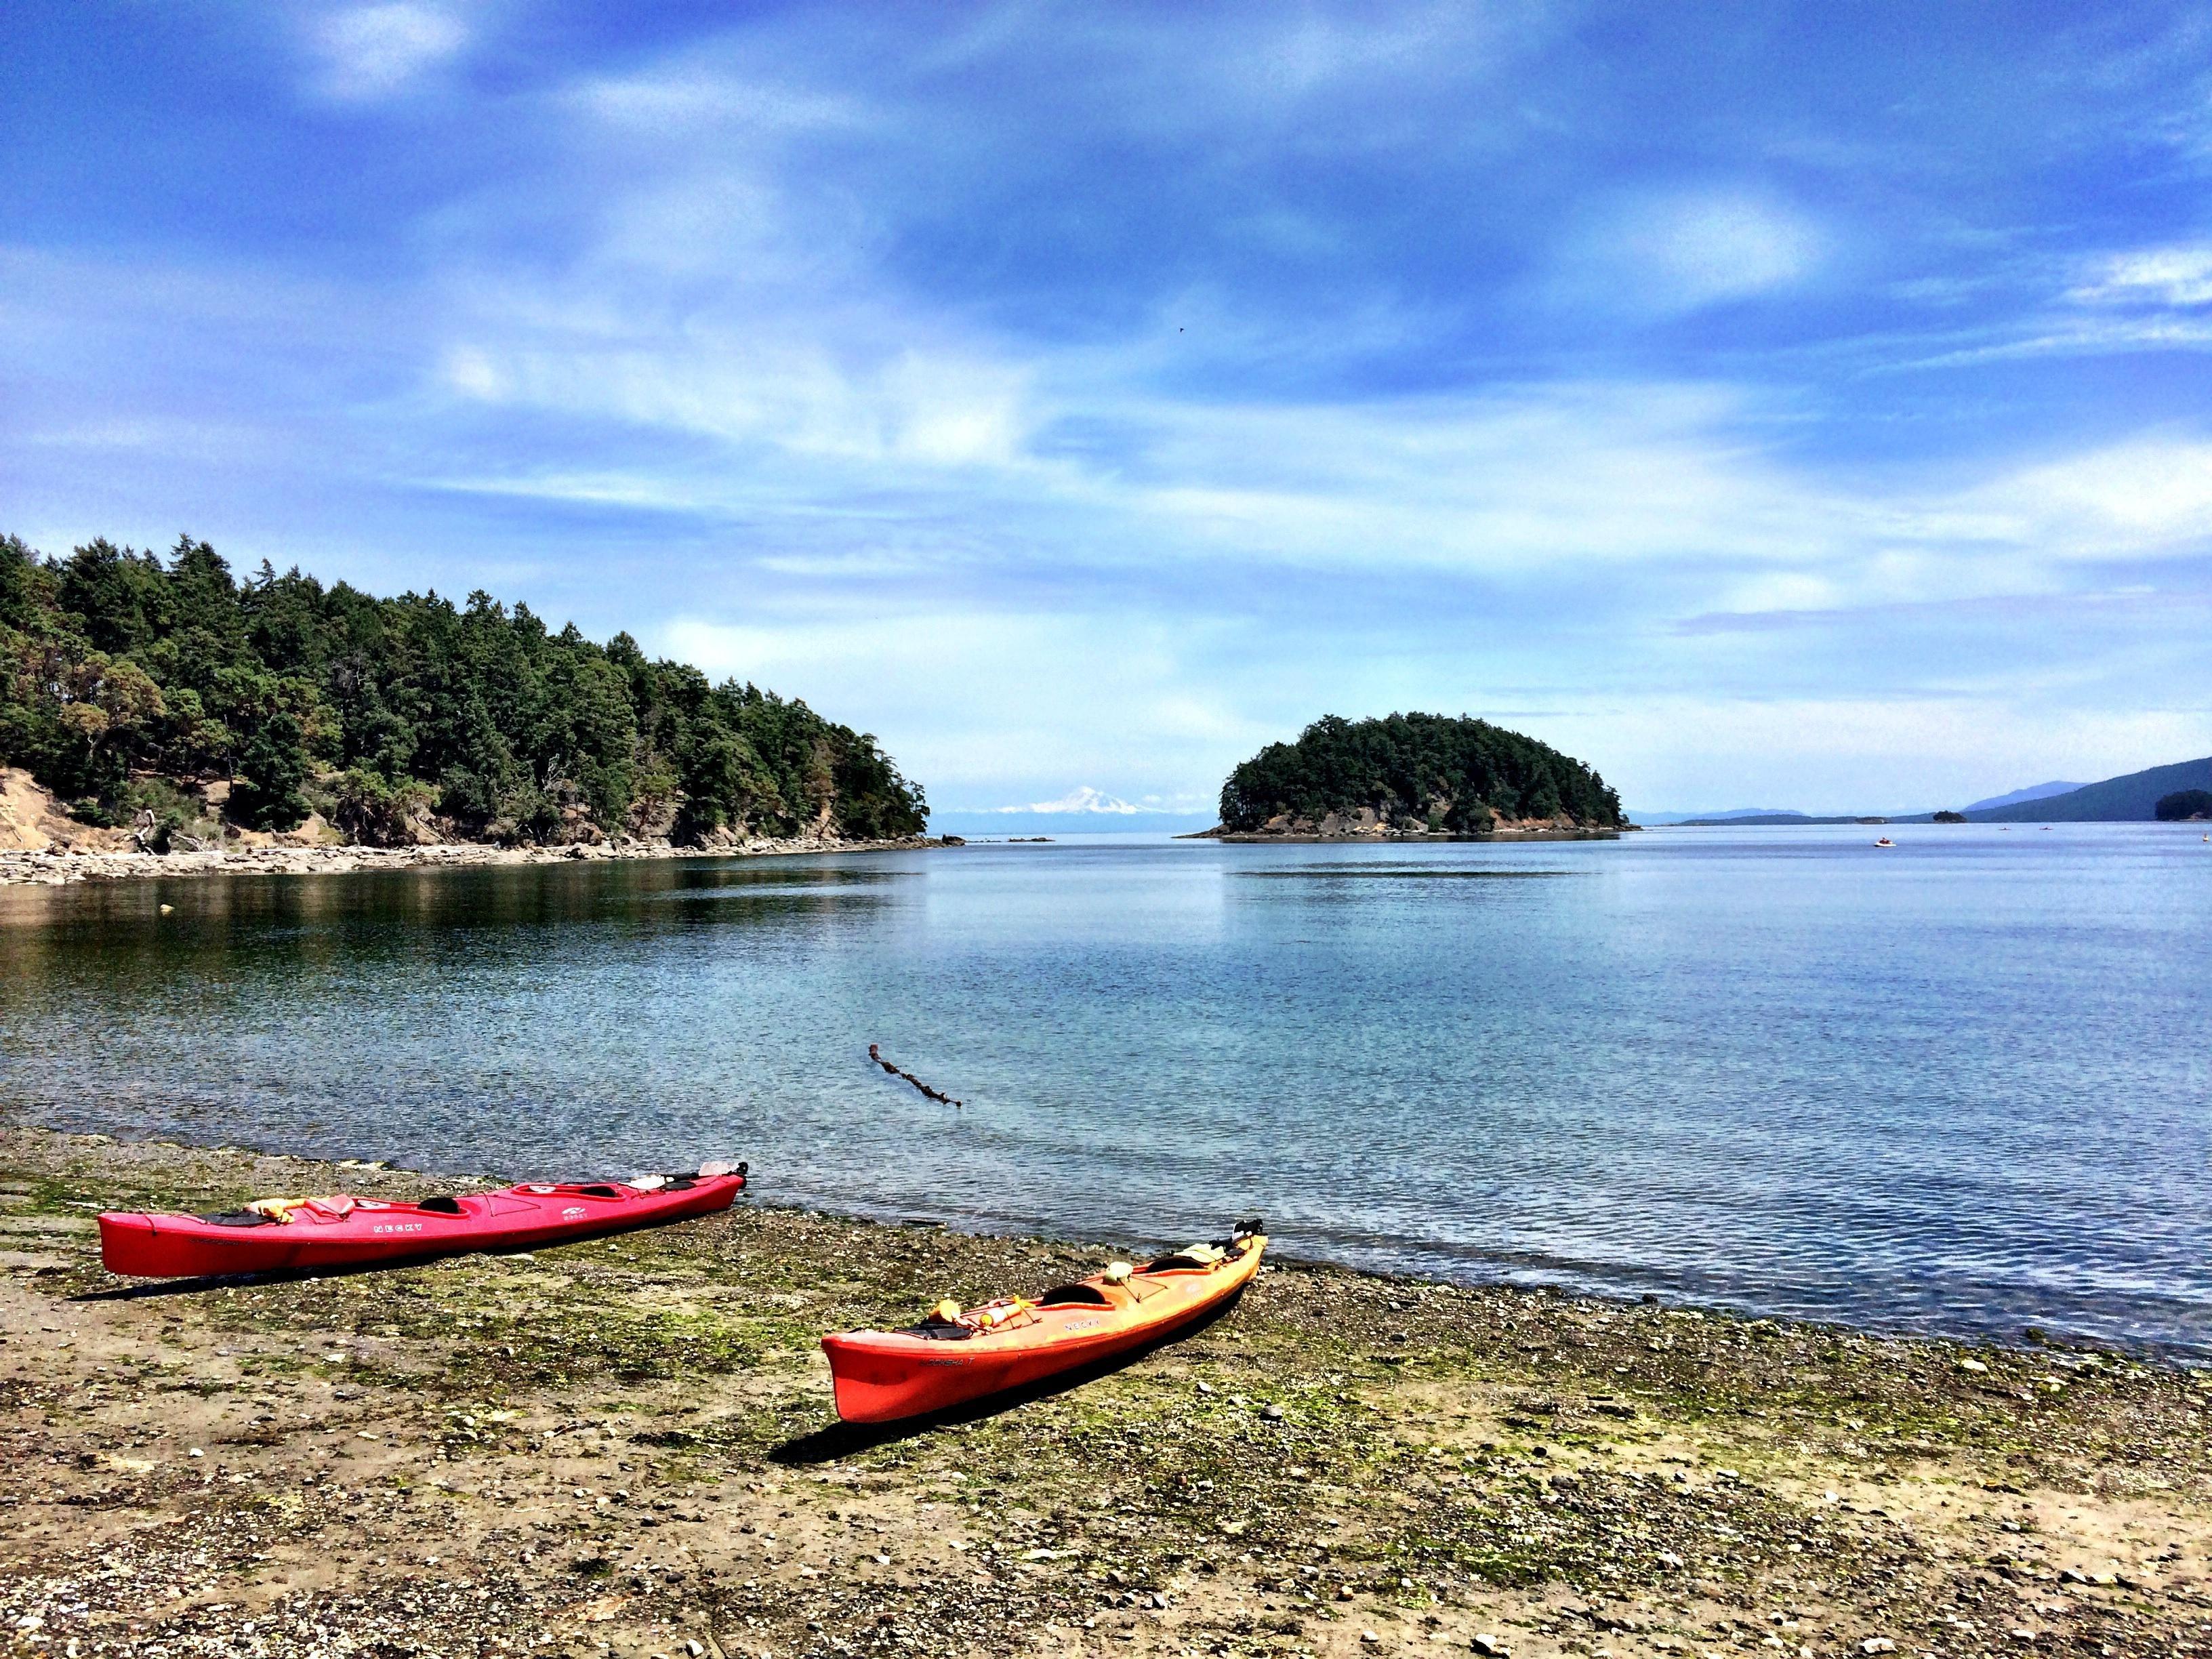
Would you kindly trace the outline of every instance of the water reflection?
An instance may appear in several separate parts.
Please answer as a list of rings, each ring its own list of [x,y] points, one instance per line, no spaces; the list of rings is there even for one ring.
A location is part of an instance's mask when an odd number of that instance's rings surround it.
[[[659,1166],[708,1153],[751,1158],[767,1196],[1117,1239],[1193,1234],[1257,1208],[1288,1247],[1383,1266],[1692,1296],[1903,1328],[2015,1330],[2021,1323],[2178,1343],[2212,1342],[2211,1092],[2204,1025],[2212,867],[2195,840],[2143,826],[2028,836],[1897,828],[1898,849],[1875,855],[1854,832],[1701,832],[1527,848],[1048,847],[808,860],[613,863],[190,881],[0,892],[0,1099],[50,1121],[531,1176]],[[864,1057],[869,1041],[969,1103],[957,1114],[880,1077]]]

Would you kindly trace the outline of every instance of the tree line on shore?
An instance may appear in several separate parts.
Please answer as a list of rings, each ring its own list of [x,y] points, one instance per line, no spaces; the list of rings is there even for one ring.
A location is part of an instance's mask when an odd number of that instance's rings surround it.
[[[241,581],[207,542],[181,538],[167,558],[98,539],[55,559],[0,536],[0,764],[24,767],[88,822],[109,824],[150,812],[165,830],[193,815],[180,784],[228,780],[228,816],[250,829],[292,830],[317,809],[355,840],[380,845],[418,838],[434,817],[440,834],[544,844],[625,833],[692,842],[726,833],[790,834],[818,828],[857,839],[919,835],[927,823],[926,799],[868,735],[826,720],[800,702],[644,653],[626,632],[602,645],[475,591],[461,605],[433,592],[386,599],[268,564]]]
[[[1625,823],[1618,795],[1595,770],[1547,744],[1475,718],[1395,713],[1388,717],[1352,721],[1333,714],[1316,720],[1292,743],[1270,744],[1232,771],[1220,794],[1221,824],[1232,832],[1257,832],[1278,819],[1316,824],[1331,813],[1350,816],[1368,808],[1395,828],[1464,833],[1486,832],[1499,820],[1568,820],[1583,828],[1617,828]]]

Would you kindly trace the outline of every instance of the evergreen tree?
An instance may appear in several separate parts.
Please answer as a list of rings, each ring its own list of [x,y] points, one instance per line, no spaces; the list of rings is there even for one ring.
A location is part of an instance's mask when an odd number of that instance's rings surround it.
[[[190,781],[235,775],[232,813],[257,827],[291,827],[316,805],[351,834],[404,836],[432,809],[459,834],[537,842],[635,831],[702,837],[721,831],[788,834],[818,824],[855,837],[920,834],[927,806],[874,740],[747,683],[714,684],[690,665],[649,659],[627,633],[600,647],[571,625],[554,633],[528,609],[475,592],[460,608],[434,592],[384,599],[264,563],[242,583],[209,544],[181,537],[167,559],[100,540],[49,561],[14,537],[0,537],[0,763],[24,766],[90,817],[107,822],[124,808],[135,772]]]
[[[312,769],[300,721],[289,713],[280,708],[264,720],[240,753],[237,777],[231,798],[234,816],[250,828],[286,831],[297,827],[311,810],[304,792]]]

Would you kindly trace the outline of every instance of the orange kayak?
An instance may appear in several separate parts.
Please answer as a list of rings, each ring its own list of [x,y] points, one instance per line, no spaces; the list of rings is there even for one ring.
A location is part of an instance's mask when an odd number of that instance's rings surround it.
[[[863,1331],[823,1336],[840,1417],[851,1423],[881,1423],[933,1413],[1120,1357],[1180,1334],[1228,1304],[1257,1273],[1267,1241],[1255,1218],[1218,1243],[1192,1246],[1138,1267],[1117,1262],[1098,1275],[1047,1291],[1033,1301],[1011,1297],[968,1310],[944,1302],[921,1324],[899,1331]]]

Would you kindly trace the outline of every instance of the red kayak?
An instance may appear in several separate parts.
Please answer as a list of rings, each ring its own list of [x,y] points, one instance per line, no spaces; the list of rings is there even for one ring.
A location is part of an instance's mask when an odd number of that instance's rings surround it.
[[[620,1182],[522,1184],[495,1191],[403,1202],[344,1195],[258,1200],[239,1211],[211,1216],[110,1212],[99,1217],[104,1264],[111,1273],[141,1277],[177,1277],[338,1268],[484,1250],[532,1249],[678,1221],[727,1209],[746,1182],[746,1164],[708,1164],[693,1176],[640,1176]]]
[[[1102,1274],[1045,1292],[1034,1301],[1008,1297],[970,1310],[944,1302],[921,1324],[897,1332],[862,1331],[823,1337],[839,1415],[848,1422],[879,1423],[932,1413],[1114,1358],[1169,1339],[1217,1311],[1243,1290],[1257,1271],[1267,1242],[1256,1218],[1240,1224],[1229,1240],[1188,1247],[1138,1267],[1115,1262]]]

